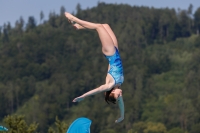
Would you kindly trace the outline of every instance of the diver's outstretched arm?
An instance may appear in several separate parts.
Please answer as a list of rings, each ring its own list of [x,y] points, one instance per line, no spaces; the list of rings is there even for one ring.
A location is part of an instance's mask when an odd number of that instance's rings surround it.
[[[114,83],[108,83],[110,84],[106,84],[102,85],[99,87],[90,91],[89,91],[82,95],[74,99],[73,102],[80,102],[81,101],[86,97],[97,94],[103,92],[108,91],[113,87]]]
[[[120,111],[120,118],[119,118],[114,122],[117,123],[121,122],[124,118],[124,105],[123,98],[124,97],[120,96],[118,98],[118,104]]]

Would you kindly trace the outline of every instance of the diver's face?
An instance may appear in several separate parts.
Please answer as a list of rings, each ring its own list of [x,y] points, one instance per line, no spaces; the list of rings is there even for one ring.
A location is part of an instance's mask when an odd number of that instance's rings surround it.
[[[114,95],[114,98],[117,99],[118,99],[119,96],[122,96],[122,90],[120,89],[113,89],[111,93],[115,94]]]

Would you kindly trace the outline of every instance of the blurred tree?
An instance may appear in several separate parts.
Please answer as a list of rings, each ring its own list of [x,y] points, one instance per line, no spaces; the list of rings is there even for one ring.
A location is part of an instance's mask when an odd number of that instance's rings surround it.
[[[48,21],[51,26],[55,28],[56,26],[57,28],[56,23],[56,16],[55,12],[50,12],[49,17],[49,21]]]
[[[169,56],[169,51],[168,51],[164,49],[159,49],[159,46],[156,48],[156,46],[154,46],[155,49],[149,49],[150,51],[147,50],[146,53],[147,53],[146,58],[148,59],[145,59],[144,63],[146,64],[148,68],[148,72],[151,73],[155,73],[160,74],[160,73],[169,71],[171,67],[171,62]],[[153,53],[151,52],[154,51]]]
[[[106,129],[100,132],[101,133],[116,133],[116,131],[112,129]]]
[[[76,12],[77,14],[81,12],[82,8],[81,10],[81,6],[79,2],[76,6]]]
[[[35,28],[36,26],[36,21],[34,17],[32,16],[31,15],[28,19],[28,23],[26,25],[26,31],[29,31]]]
[[[9,42],[9,29],[6,29],[10,26],[8,26],[5,24],[4,23],[3,30],[3,35],[2,39],[3,43],[5,43]]]
[[[190,15],[192,15],[193,11],[193,5],[191,3],[188,8],[187,13]]]
[[[4,121],[9,127],[8,133],[34,133],[36,130],[38,126],[38,124],[37,123],[33,123],[29,125],[28,125],[24,119],[24,116],[20,116],[14,115],[16,116],[6,116],[4,119]]]
[[[2,34],[2,26],[0,26],[0,38]]]
[[[61,6],[60,11],[60,16],[64,15],[64,14],[66,10],[64,6]]]
[[[190,133],[196,133],[200,132],[200,123],[196,123],[198,124],[193,125],[191,129]]]
[[[163,123],[157,123],[149,122],[147,123],[147,127],[148,128],[144,129],[144,133],[166,133],[166,129],[165,125],[161,124]]]
[[[166,133],[185,133],[185,131],[177,127],[175,128],[171,129]]]
[[[42,10],[40,13],[40,24],[44,18],[44,14]]]
[[[65,123],[60,121],[57,116],[56,118],[55,124],[57,129],[58,130],[54,130],[51,126],[48,130],[48,133],[62,133],[66,132],[69,126],[69,125]]]
[[[20,17],[20,19],[15,22],[15,25],[14,32],[16,36],[18,35],[22,35],[23,33],[24,28],[23,30],[24,26],[24,21],[22,17]]]
[[[181,28],[181,33],[182,37],[189,37],[191,33],[191,21],[189,17],[188,16],[187,11],[184,10],[180,11],[180,12],[178,16],[179,22],[179,24]]]
[[[147,124],[144,122],[138,122],[133,124],[132,133],[144,133],[144,131],[147,127]]]
[[[200,7],[198,8],[197,9],[194,14],[194,22],[196,30],[196,32],[199,36],[200,28]]]

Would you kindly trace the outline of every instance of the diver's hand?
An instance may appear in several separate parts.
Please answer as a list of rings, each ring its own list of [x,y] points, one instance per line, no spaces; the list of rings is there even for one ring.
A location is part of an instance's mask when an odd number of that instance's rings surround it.
[[[79,102],[85,99],[83,98],[85,97],[81,96],[76,98],[72,101],[75,102]]]
[[[124,120],[124,117],[122,117],[118,118],[115,122],[116,123],[118,123]]]

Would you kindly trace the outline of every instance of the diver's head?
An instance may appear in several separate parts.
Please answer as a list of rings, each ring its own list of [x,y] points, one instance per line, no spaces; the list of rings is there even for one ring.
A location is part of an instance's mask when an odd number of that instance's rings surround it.
[[[110,102],[114,104],[116,104],[116,102],[119,96],[122,96],[122,90],[118,88],[120,87],[114,87],[116,88],[112,88],[111,90],[105,92],[105,100],[109,105],[109,101]]]

